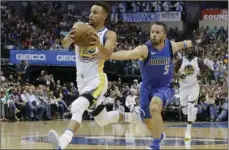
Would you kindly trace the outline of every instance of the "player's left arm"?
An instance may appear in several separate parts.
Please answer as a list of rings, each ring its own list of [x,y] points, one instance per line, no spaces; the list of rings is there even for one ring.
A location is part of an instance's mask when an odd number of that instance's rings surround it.
[[[192,41],[188,40],[186,40],[181,42],[177,42],[171,41],[171,42],[173,53],[175,53],[182,49],[187,48],[193,47],[192,46]]]
[[[110,57],[114,50],[116,46],[117,37],[116,33],[110,30],[108,31],[107,32],[105,36],[106,40],[106,41],[104,45],[102,44],[101,43],[99,38],[97,34],[96,33],[93,35],[93,39],[94,37],[95,41],[91,42],[91,45],[95,45],[99,50],[100,51],[96,54],[98,55],[100,59],[105,60],[111,59],[110,58]]]

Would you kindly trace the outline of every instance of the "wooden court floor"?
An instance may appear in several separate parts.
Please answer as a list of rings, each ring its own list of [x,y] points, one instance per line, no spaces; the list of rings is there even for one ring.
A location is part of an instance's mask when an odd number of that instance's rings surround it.
[[[102,128],[93,121],[83,121],[80,130],[73,139],[71,144],[66,148],[71,149],[143,149],[148,146],[151,141],[149,134],[145,128],[143,124],[136,124],[118,123],[109,125],[104,128]],[[164,130],[166,134],[166,138],[162,145],[162,149],[228,149],[227,141],[228,123],[222,123],[198,122],[193,125],[192,132],[192,140],[187,142],[183,141],[184,132],[187,124],[180,122],[164,122]],[[60,134],[62,134],[68,124],[69,120],[57,120],[45,122],[43,121],[33,122],[5,122],[1,123],[1,149],[52,149],[51,145],[47,143],[47,134],[50,129],[54,129]]]

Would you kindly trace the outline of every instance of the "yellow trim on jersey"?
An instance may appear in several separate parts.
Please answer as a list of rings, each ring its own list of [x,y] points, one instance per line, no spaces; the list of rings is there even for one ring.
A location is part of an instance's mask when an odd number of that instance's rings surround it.
[[[94,46],[90,46],[88,47],[84,48],[86,47],[81,47],[79,51],[79,55],[82,57],[89,57],[90,58],[93,52],[94,53],[96,51],[96,47]]]
[[[104,62],[106,61],[100,61],[98,69],[100,81],[100,83],[98,87],[92,94],[92,96],[96,99],[100,96],[103,91],[105,87],[106,81],[106,76],[103,71],[104,66]],[[94,101],[95,103],[95,100]]]

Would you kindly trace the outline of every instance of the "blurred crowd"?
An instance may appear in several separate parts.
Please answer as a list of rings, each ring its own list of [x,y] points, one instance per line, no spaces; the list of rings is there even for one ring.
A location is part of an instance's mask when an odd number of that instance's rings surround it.
[[[33,2],[27,1],[22,3],[21,4],[20,9],[6,2],[2,2],[1,11],[2,22],[1,23],[1,33],[2,46],[8,49],[27,49],[50,50],[66,50],[61,46],[61,42],[63,38],[68,32],[72,26],[74,22],[79,21],[87,22],[89,13],[88,9],[77,8],[76,2],[69,2],[68,4],[57,2],[41,2],[43,1]],[[111,23],[108,27],[116,32],[119,36],[118,43],[120,43],[117,49],[128,48],[133,47],[145,41],[149,37],[149,32],[144,32],[141,28],[137,28],[133,23],[128,23],[119,22],[115,23]],[[168,36],[175,39],[181,34],[177,27],[174,29],[170,28]],[[129,29],[133,32],[129,32],[125,29]],[[73,45],[70,47],[71,51],[74,47]],[[131,2],[132,4],[137,3],[135,2]],[[159,1],[154,3],[160,3]],[[164,3],[170,3],[169,1]]]
[[[10,76],[5,77],[3,71],[1,74],[1,80],[2,84],[1,89],[1,120],[4,121],[8,119],[12,121],[25,120],[34,120],[32,121],[41,120],[52,120],[56,118],[64,119],[64,115],[69,115],[69,107],[73,100],[75,100],[78,96],[78,92],[73,82],[67,84],[63,83],[59,80],[54,82],[52,74],[48,74],[47,71],[42,70],[39,76],[36,80],[35,84],[30,84],[25,80],[23,81],[24,76],[22,73],[12,74],[8,75]]]
[[[27,1],[22,3],[18,8],[6,2],[2,2],[1,11],[2,22],[1,23],[1,45],[7,49],[26,49],[49,50],[64,50],[61,45],[61,40],[67,33],[75,21],[87,21],[88,9],[77,8],[76,2],[61,3],[59,2],[33,2]],[[33,77],[29,71],[30,65],[25,61],[23,61],[17,66],[15,74],[9,74],[5,72],[1,72],[1,121],[12,120],[12,121],[25,120],[50,120],[58,118],[62,119],[70,116],[69,108],[72,102],[79,96],[77,88],[77,83],[65,83],[64,80],[55,80],[55,74],[50,74],[45,70],[41,71],[39,77]],[[199,58],[203,59],[205,64],[208,68],[210,73],[205,77],[200,80],[201,90],[199,98],[197,102],[198,112],[198,119],[202,121],[225,121],[227,117],[228,107],[228,53],[228,33],[228,29],[216,28],[202,27],[193,31],[192,39],[197,43],[193,49]],[[122,112],[131,112],[136,110],[139,106],[139,99],[140,77],[139,66],[137,60],[127,61],[119,61],[107,60],[104,71],[121,76],[118,80],[109,82],[109,88],[104,98],[107,110],[118,110]],[[141,28],[137,28],[133,23],[126,23],[118,22],[110,25],[109,28],[113,30],[117,33],[119,38],[117,44],[116,51],[123,49],[129,50],[146,41],[149,36],[149,32],[144,32]],[[167,3],[170,10],[181,11],[180,6],[184,6],[182,2],[146,2],[112,3],[112,12],[117,13],[117,9],[124,12],[149,11],[160,11],[156,4],[160,3],[161,11],[166,11]],[[173,78],[173,82],[176,92],[173,99],[164,110],[163,114],[165,118],[175,120],[185,120],[180,108],[178,79]],[[168,38],[174,40],[178,39],[183,33],[176,28],[169,29]],[[175,55],[174,62],[186,54],[184,50]],[[128,75],[135,79],[130,83],[123,82]],[[90,118],[89,114],[85,112],[84,118]]]
[[[5,120],[16,121],[34,121],[45,120],[62,119],[70,117],[71,115],[69,111],[69,108],[74,100],[78,98],[79,95],[77,87],[73,82],[69,83],[66,83],[59,80],[54,81],[53,75],[44,70],[42,70],[39,76],[36,80],[34,84],[28,83],[27,76],[22,72],[18,72],[15,74],[4,75],[7,74],[2,71],[1,74],[1,84],[2,82],[1,91],[1,121],[7,121]],[[134,80],[134,84],[126,84],[121,82],[121,78],[116,82],[108,82],[109,89],[105,95],[104,100],[108,110],[113,110],[119,109],[123,112],[128,112],[133,111],[138,104],[139,100],[139,85],[138,80]],[[85,117],[89,116],[86,112]]]
[[[112,9],[112,13],[127,13],[144,12],[149,12],[166,11],[183,11],[184,3],[181,1],[132,1],[130,2],[115,2],[115,3],[111,5]]]

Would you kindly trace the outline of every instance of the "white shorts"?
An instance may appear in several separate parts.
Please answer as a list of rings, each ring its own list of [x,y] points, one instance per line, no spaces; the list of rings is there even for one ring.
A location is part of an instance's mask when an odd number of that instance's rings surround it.
[[[180,99],[181,106],[187,106],[188,104],[188,102],[192,102],[194,101],[196,103],[199,96],[200,89],[199,84],[197,84],[195,85],[183,87],[180,87],[179,91]]]
[[[86,84],[80,85],[78,86],[79,94],[81,95],[86,94],[90,94],[98,101],[95,103],[101,102],[105,100],[104,95],[107,91],[108,87],[108,82],[107,75],[104,73],[100,78],[96,78],[93,80],[89,80],[91,81],[84,83]]]

